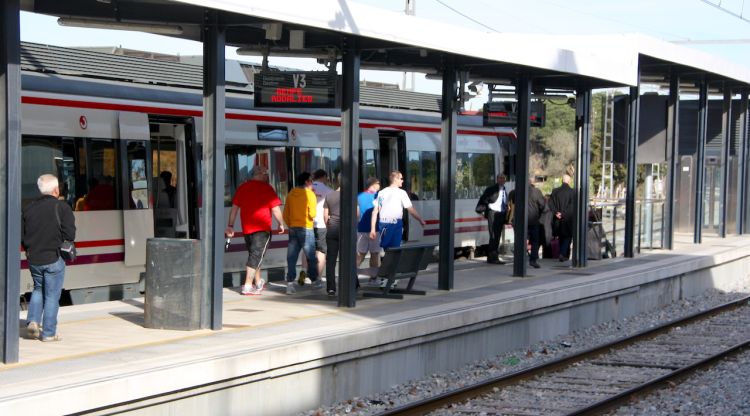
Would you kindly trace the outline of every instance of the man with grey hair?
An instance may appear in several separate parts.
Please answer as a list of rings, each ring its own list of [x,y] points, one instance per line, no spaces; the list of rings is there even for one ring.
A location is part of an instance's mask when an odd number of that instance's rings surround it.
[[[271,240],[272,226],[272,215],[279,225],[279,233],[284,233],[284,224],[280,209],[281,201],[275,191],[268,182],[267,167],[257,165],[252,168],[250,173],[251,177],[238,188],[234,196],[225,234],[228,238],[232,238],[235,233],[233,228],[238,210],[240,213],[242,230],[248,255],[245,280],[241,290],[241,295],[260,295],[265,286],[265,282],[260,276],[260,267]]]
[[[58,341],[62,339],[57,333],[57,318],[60,296],[63,286],[65,271],[65,263],[60,256],[60,247],[64,241],[74,241],[76,229],[74,216],[71,207],[58,199],[60,194],[58,179],[53,174],[43,174],[37,180],[38,188],[42,195],[25,207],[22,213],[22,240],[34,285],[27,316],[27,332],[29,337],[36,339],[41,335],[41,340],[45,342]]]

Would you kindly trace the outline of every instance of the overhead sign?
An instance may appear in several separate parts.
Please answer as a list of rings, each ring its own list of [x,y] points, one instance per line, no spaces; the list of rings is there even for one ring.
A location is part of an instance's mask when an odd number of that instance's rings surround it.
[[[517,102],[509,102],[493,102],[485,103],[483,109],[483,122],[484,126],[501,127],[517,127],[517,122],[518,118],[517,111]],[[546,108],[543,102],[539,101],[532,101],[530,104],[530,126],[535,127],[544,127],[546,114]]]
[[[337,74],[327,71],[284,71],[282,72],[262,72],[254,74],[254,104],[255,108],[270,107],[277,108],[281,107],[290,108],[336,108],[336,92]]]

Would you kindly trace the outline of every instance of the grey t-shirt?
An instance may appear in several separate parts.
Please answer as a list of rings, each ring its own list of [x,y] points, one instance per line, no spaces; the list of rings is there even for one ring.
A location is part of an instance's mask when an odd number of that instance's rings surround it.
[[[324,200],[324,207],[329,209],[329,216],[328,227],[333,226],[337,227],[340,223],[340,191],[336,190],[327,194]]]

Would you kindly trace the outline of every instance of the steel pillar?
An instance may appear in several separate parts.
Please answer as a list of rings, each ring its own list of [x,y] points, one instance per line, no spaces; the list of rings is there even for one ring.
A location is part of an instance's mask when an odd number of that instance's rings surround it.
[[[359,168],[359,161],[358,157],[361,146],[361,139],[359,129],[360,56],[357,47],[356,40],[347,38],[343,50],[342,70],[343,74],[341,98],[341,146],[342,166],[341,201],[350,201],[341,205],[347,207],[357,207],[357,191]],[[356,307],[357,264],[356,259],[357,219],[356,210],[348,209],[341,209],[339,279],[338,286],[338,307]]]
[[[451,290],[454,286],[454,248],[455,226],[455,202],[456,146],[458,107],[458,98],[457,94],[458,82],[457,72],[452,59],[447,59],[443,65],[442,93],[441,106],[442,114],[441,133],[440,199],[439,229],[439,265],[438,288],[442,290]]]
[[[587,256],[586,243],[588,227],[588,199],[590,155],[591,141],[591,112],[592,96],[590,88],[577,91],[576,102],[577,156],[575,177],[577,190],[576,209],[576,226],[574,237],[573,266],[580,268],[587,266]]]
[[[517,151],[516,156],[516,180],[514,192],[515,215],[513,221],[514,227],[514,250],[513,275],[517,277],[523,277],[527,275],[528,261],[527,245],[528,221],[527,205],[529,184],[530,130],[529,118],[530,112],[531,79],[526,73],[520,75],[517,81],[516,90],[518,101]]]
[[[9,364],[19,362],[19,319],[20,281],[21,199],[20,191],[21,163],[21,83],[20,60],[20,6],[18,0],[7,0],[0,5],[0,81],[0,193],[2,201],[0,206],[0,233],[0,265],[4,275],[0,281],[0,354],[3,363]]]
[[[722,178],[720,192],[721,203],[720,206],[720,219],[719,236],[725,239],[727,232],[726,220],[727,218],[729,195],[729,167],[730,169],[729,158],[731,145],[732,129],[732,102],[731,88],[725,85],[723,93],[722,120],[722,133],[721,154]]]
[[[666,196],[663,225],[664,229],[663,234],[663,247],[671,251],[674,247],[674,216],[675,194],[676,179],[679,171],[679,76],[676,70],[672,69],[670,76],[670,85],[667,114],[667,138],[666,138],[668,170]]]
[[[202,248],[201,258],[204,278],[204,287],[208,304],[204,306],[202,327],[209,327],[214,330],[222,330],[222,306],[224,242],[223,234],[226,224],[224,217],[225,130],[225,30],[219,21],[218,12],[208,11],[205,15],[203,30],[203,173],[201,226]]]
[[[636,158],[639,130],[640,102],[640,73],[637,87],[630,87],[629,102],[628,128],[627,145],[627,164],[625,214],[624,257],[634,258],[635,211],[636,193]]]
[[[698,118],[697,145],[697,152],[695,172],[696,177],[695,202],[694,244],[700,244],[702,241],[702,230],[704,206],[703,207],[705,172],[705,148],[707,133],[708,105],[708,84],[705,79],[701,79],[699,89]]]
[[[748,90],[742,90],[740,102],[741,110],[739,122],[739,153],[738,176],[737,219],[737,234],[743,234],[748,232],[748,219],[746,215],[748,204],[747,197],[748,199],[748,164],[747,159],[749,155],[748,148],[748,123],[749,117],[748,94]]]

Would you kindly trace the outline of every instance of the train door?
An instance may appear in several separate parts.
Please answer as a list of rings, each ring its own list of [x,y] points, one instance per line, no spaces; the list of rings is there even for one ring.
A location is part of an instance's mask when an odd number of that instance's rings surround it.
[[[150,122],[151,150],[151,166],[149,178],[152,184],[154,237],[185,238],[192,237],[189,212],[188,189],[189,178],[187,174],[190,170],[186,147],[187,138],[190,133],[192,126],[183,120],[173,120],[151,117]]]

